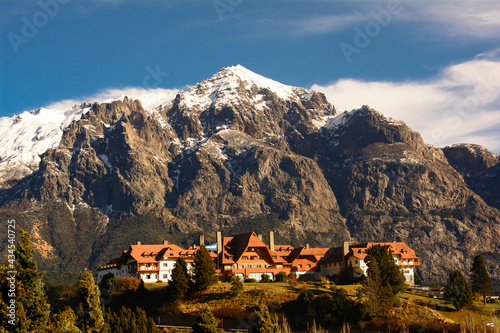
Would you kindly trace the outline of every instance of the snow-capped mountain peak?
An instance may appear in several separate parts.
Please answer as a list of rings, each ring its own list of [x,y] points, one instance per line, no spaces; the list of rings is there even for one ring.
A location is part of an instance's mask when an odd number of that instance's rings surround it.
[[[247,98],[251,100],[257,110],[261,110],[266,104],[263,98],[264,91],[272,92],[279,98],[283,100],[293,100],[297,101],[310,98],[311,93],[305,89],[286,85],[280,83],[262,76],[251,71],[240,65],[223,68],[210,78],[199,83],[187,90],[183,92],[183,106],[187,108],[194,108],[202,111],[212,106],[219,109],[229,105],[235,105],[240,104],[242,98]]]

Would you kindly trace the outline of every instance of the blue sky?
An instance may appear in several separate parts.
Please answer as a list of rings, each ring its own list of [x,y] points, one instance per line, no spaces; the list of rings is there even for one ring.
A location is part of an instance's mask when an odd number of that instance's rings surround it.
[[[479,143],[500,154],[500,18],[500,4],[495,1],[328,1],[278,1],[239,0],[187,1],[162,0],[140,1],[110,0],[41,0],[37,1],[1,0],[0,8],[0,116],[8,116],[68,99],[83,100],[111,89],[146,88],[180,88],[208,78],[222,67],[240,64],[255,72],[283,83],[323,91],[332,103],[340,109],[349,109],[368,104],[391,116],[402,120],[422,133],[426,142],[440,146],[462,141]],[[152,71],[160,71],[159,81],[144,80]]]

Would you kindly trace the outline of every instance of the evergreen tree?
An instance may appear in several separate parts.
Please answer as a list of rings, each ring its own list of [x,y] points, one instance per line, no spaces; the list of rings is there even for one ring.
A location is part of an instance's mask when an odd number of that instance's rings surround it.
[[[78,293],[81,300],[76,312],[78,319],[78,326],[82,331],[87,332],[98,333],[106,329],[106,324],[103,317],[103,313],[100,302],[100,291],[96,284],[91,271],[87,270],[81,274],[81,275],[77,285],[78,289]]]
[[[51,317],[51,322],[48,331],[52,333],[81,333],[82,331],[78,328],[76,323],[77,321],[77,317],[73,310],[69,306],[65,310],[59,313],[52,318]]]
[[[193,333],[216,333],[217,331],[217,323],[212,313],[206,305],[204,309],[202,312],[198,317],[197,319],[197,323],[193,326]]]
[[[189,277],[185,260],[181,256],[176,262],[173,270],[172,271],[172,275],[171,280],[167,288],[171,293],[173,298],[178,299],[183,299],[189,288]]]
[[[374,266],[378,266],[381,285],[389,290],[394,296],[405,288],[405,278],[402,269],[396,264],[392,255],[392,251],[389,250],[388,246],[374,245],[367,250],[367,255],[365,258],[365,262],[368,267],[368,271],[373,270]]]
[[[231,279],[231,294],[235,296],[237,296],[244,290],[243,283],[242,283],[240,278],[236,276],[233,276]]]
[[[477,255],[474,259],[472,266],[470,270],[471,274],[471,283],[472,291],[478,294],[483,297],[483,304],[486,304],[486,296],[490,295],[491,291],[491,284],[490,277],[486,269],[482,255]]]
[[[44,293],[44,283],[42,282],[43,272],[39,271],[37,264],[33,257],[33,248],[28,233],[22,229],[18,227],[20,241],[15,244],[9,244],[8,249],[9,255],[14,255],[0,269],[0,289],[2,293],[2,298],[0,302],[0,311],[1,327],[14,327],[17,332],[41,332],[46,330],[49,317],[49,305],[47,302],[47,298]],[[8,323],[14,318],[9,317],[10,309],[7,307],[12,305],[11,300],[15,300],[15,326]]]
[[[254,323],[253,321],[252,326],[248,332],[257,333],[278,333],[278,325],[272,322],[269,312],[268,307],[263,304],[258,306],[255,312],[256,317]]]
[[[447,284],[445,288],[445,297],[451,300],[454,306],[460,311],[462,308],[471,306],[473,302],[472,290],[470,285],[465,278],[460,270],[455,270],[449,273],[449,278]]]
[[[370,269],[368,270],[367,275],[363,282],[363,293],[364,305],[366,310],[370,316],[376,316],[382,314],[391,303],[392,294],[387,287],[383,286],[380,271],[379,266],[376,259],[372,258],[371,261],[372,264]]]
[[[208,289],[209,286],[217,282],[217,276],[215,270],[215,266],[213,261],[208,251],[204,245],[201,245],[195,256],[194,261],[194,291],[202,291]]]
[[[134,312],[133,310],[122,307],[118,313],[113,312],[110,310],[106,310],[104,314],[105,319],[109,326],[110,332],[133,333],[159,333],[161,329],[157,328],[157,327],[152,318],[150,318],[146,315],[145,311],[137,307]]]

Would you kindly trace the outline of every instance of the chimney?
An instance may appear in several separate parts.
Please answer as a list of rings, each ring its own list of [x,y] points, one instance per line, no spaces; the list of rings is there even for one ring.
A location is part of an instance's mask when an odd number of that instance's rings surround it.
[[[216,234],[217,244],[217,252],[218,256],[222,251],[222,248],[223,244],[221,232],[219,231],[218,230]]]
[[[163,244],[166,245],[168,245],[168,240],[163,240]]]
[[[349,252],[349,243],[348,241],[344,241],[342,244],[342,259],[344,266],[346,263],[346,256]]]
[[[307,250],[311,249],[310,248],[309,244],[307,243],[306,242],[305,249]]]
[[[141,241],[137,241],[137,245],[141,245]]]
[[[263,238],[262,234],[258,234],[258,237],[262,242]]]
[[[274,237],[274,233],[273,231],[269,231],[269,246],[270,250],[274,252],[275,250]]]
[[[204,234],[200,234],[199,239],[199,244],[201,248],[201,245],[205,245]]]

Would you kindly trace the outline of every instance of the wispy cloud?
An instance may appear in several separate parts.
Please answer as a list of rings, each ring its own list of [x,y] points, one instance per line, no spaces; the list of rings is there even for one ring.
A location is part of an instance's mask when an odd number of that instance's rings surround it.
[[[436,38],[440,36],[449,37],[472,38],[470,37],[485,39],[498,38],[498,32],[500,29],[500,3],[496,1],[447,1],[433,2],[431,6],[429,2],[425,1],[423,2],[403,3],[405,9],[400,16],[395,19],[410,22],[417,22],[422,32],[429,32],[422,35],[428,38]]]
[[[349,110],[359,107],[363,104],[367,104],[389,116],[405,121],[412,128],[420,132],[427,143],[439,146],[443,146],[461,142],[477,143],[485,146],[491,150],[500,153],[500,61],[498,49],[478,56],[472,60],[445,68],[438,76],[430,80],[424,81],[391,82],[363,81],[348,79],[343,79],[325,86],[315,85],[311,89],[325,93],[330,101],[340,109]]]
[[[148,89],[136,87],[126,87],[124,88],[111,88],[103,90],[91,95],[48,103],[43,108],[61,110],[67,110],[76,105],[80,105],[81,103],[86,101],[102,103],[124,98],[126,96],[132,99],[141,99],[143,102],[143,107],[147,107],[148,101],[143,98],[156,95],[167,96],[174,96],[180,89],[165,89],[161,88],[153,89]]]
[[[317,15],[310,17],[293,20],[282,20],[274,22],[275,26],[280,28],[288,34],[297,35],[306,35],[323,34],[351,27],[369,19],[369,15],[359,12],[351,14],[341,14]]]

